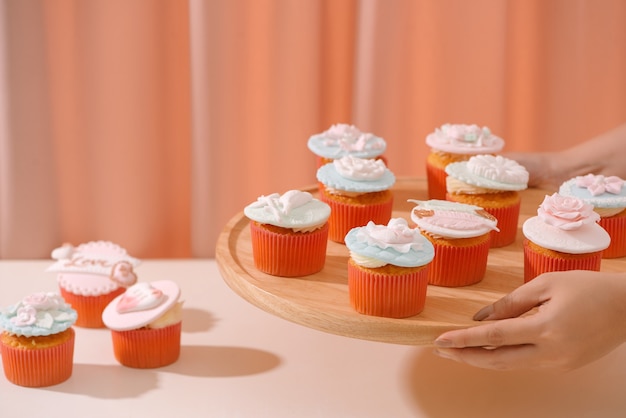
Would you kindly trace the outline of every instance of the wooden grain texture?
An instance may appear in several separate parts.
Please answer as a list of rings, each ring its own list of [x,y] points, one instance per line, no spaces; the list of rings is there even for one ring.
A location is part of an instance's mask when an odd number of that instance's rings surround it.
[[[424,311],[416,316],[404,319],[381,318],[359,314],[351,308],[348,297],[347,274],[348,251],[344,245],[328,241],[326,266],[318,274],[297,278],[285,278],[268,275],[256,270],[253,262],[248,219],[241,212],[233,217],[224,228],[218,239],[216,250],[216,260],[225,281],[231,289],[247,301],[269,313],[304,326],[330,333],[353,338],[407,345],[430,345],[438,335],[445,331],[480,324],[471,319],[472,315],[483,306],[496,300],[523,283],[523,263],[521,226],[525,219],[536,214],[536,210],[547,192],[535,188],[522,192],[522,205],[516,242],[510,246],[490,250],[486,275],[480,283],[462,288],[449,288],[429,286]],[[399,178],[394,187],[394,216],[409,219],[409,211],[415,206],[406,199],[426,200],[426,181],[422,179]],[[602,271],[626,271],[626,258],[602,260]],[[312,193],[316,193],[316,188],[308,188]]]

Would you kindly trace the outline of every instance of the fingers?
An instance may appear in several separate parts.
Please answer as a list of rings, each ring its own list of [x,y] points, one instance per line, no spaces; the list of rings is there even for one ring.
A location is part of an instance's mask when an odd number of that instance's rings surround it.
[[[473,319],[477,321],[487,320],[491,320],[517,317],[525,313],[548,300],[546,294],[544,281],[538,278],[517,288],[513,291],[495,302],[491,305],[486,306],[480,310],[474,315]]]
[[[537,348],[533,345],[522,345],[520,346],[506,346],[494,349],[478,348],[443,348],[435,350],[435,354],[443,358],[449,359],[476,367],[495,370],[505,370],[528,369],[546,367],[547,364],[536,363],[537,355]]]
[[[506,319],[496,322],[469,328],[450,331],[444,333],[437,338],[434,343],[436,347],[449,348],[480,347],[496,347],[529,344],[533,344],[537,342],[537,337],[539,330],[538,322],[532,317],[518,318]]]

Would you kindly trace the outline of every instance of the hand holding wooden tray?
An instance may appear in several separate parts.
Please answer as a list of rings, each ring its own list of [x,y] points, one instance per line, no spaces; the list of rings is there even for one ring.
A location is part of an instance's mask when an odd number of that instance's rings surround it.
[[[457,288],[429,286],[425,308],[418,316],[402,319],[384,318],[358,314],[349,304],[347,277],[348,249],[343,245],[329,240],[325,268],[317,274],[296,278],[275,277],[258,271],[254,266],[248,220],[242,212],[233,217],[227,224],[219,237],[216,250],[216,260],[225,281],[232,290],[252,304],[270,313],[298,324],[322,331],[348,337],[399,344],[416,345],[429,345],[442,333],[449,330],[474,326],[481,323],[471,320],[474,313],[484,306],[496,300],[523,284],[523,258],[521,225],[529,217],[534,215],[545,195],[553,192],[536,189],[529,189],[521,192],[522,202],[517,238],[514,244],[501,248],[491,249],[485,278],[475,285]],[[399,178],[393,188],[394,196],[394,217],[403,217],[410,221],[409,213],[414,206],[408,199],[427,200],[426,180],[421,179]],[[602,259],[602,271],[626,271],[626,259]],[[317,188],[308,188],[311,193],[317,193]]]

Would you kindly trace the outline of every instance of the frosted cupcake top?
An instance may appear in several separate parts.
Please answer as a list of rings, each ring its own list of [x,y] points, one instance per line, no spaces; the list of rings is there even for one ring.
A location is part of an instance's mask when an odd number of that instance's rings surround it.
[[[488,189],[496,191],[518,191],[526,189],[529,178],[529,174],[525,167],[513,160],[499,155],[495,156],[489,154],[472,156],[466,161],[450,163],[446,166],[445,170],[448,175],[448,191],[452,192],[467,185],[477,188],[479,193],[483,189]],[[455,180],[460,182],[465,184],[457,184]],[[474,188],[469,187],[470,191]]]
[[[103,322],[107,328],[117,331],[125,331],[137,329],[144,327],[158,328],[180,322],[181,318],[181,304],[178,300],[181,291],[175,282],[168,280],[159,281],[138,283],[130,287],[122,294],[109,303],[102,313]],[[168,321],[163,321],[162,316],[167,316]]]
[[[350,252],[351,258],[359,265],[370,268],[375,268],[390,264],[402,267],[418,267],[428,263],[434,258],[434,249],[431,243],[422,235],[418,229],[409,228],[407,221],[401,218],[392,218],[387,225],[376,225],[371,221],[365,226],[351,229],[345,237],[345,243]]]
[[[16,304],[0,311],[0,329],[4,329],[6,332],[20,336],[43,336],[55,334],[65,331],[75,323],[77,318],[77,312],[68,305],[58,293],[50,292],[38,292],[25,297]]]
[[[488,127],[481,128],[474,124],[470,125],[464,124],[444,124],[426,137],[426,144],[435,150],[456,154],[477,154],[496,153],[502,150],[504,146],[504,140],[492,134]]]
[[[328,219],[330,215],[330,206],[319,200],[312,197],[311,193],[297,190],[289,190],[282,195],[275,193],[265,196],[261,196],[254,202],[244,208],[244,214],[251,220],[264,224],[268,224],[284,228],[299,229],[304,229],[323,225]]]
[[[363,193],[368,193],[386,190],[390,188],[395,182],[395,175],[387,168],[382,160],[366,159],[350,156],[346,156],[335,160],[320,167],[317,172],[317,179],[328,188],[340,191]]]
[[[434,237],[439,237],[449,239],[469,238],[483,235],[489,233],[493,230],[498,231],[497,224],[497,219],[478,206],[442,200],[433,199],[428,201],[408,200],[418,205],[411,211],[411,218],[420,230]]]
[[[120,287],[128,287],[138,280],[133,268],[140,264],[139,260],[131,256],[120,246],[108,241],[92,241],[75,247],[69,244],[65,244],[52,251],[52,258],[56,260],[46,271],[57,272],[57,281],[60,287],[74,294],[86,296],[97,296],[109,293],[116,290]]]
[[[584,176],[578,176],[567,181],[562,184],[559,189],[559,194],[566,196],[573,196],[583,200],[588,203],[597,208],[626,208],[626,187],[624,187],[624,180],[616,176],[606,176],[600,175],[588,174]]]
[[[353,125],[340,123],[332,125],[328,130],[310,137],[307,144],[309,149],[315,154],[321,157],[331,159],[340,158],[347,155],[351,155],[362,158],[373,158],[382,154],[386,148],[386,144],[385,140],[370,133],[365,133],[361,131]]]
[[[593,210],[593,206],[576,197],[569,197],[555,193],[550,196],[546,195],[537,211],[537,215],[526,220],[523,225],[522,230],[525,237],[534,243],[548,249],[573,254],[579,254],[600,251],[608,247],[610,243],[610,238],[607,232],[596,223],[601,217]]]

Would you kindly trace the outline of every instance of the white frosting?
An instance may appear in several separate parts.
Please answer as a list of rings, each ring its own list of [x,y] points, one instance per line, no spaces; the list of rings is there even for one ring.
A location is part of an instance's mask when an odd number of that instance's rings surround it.
[[[335,168],[340,175],[345,178],[358,181],[368,181],[380,179],[385,174],[386,166],[382,160],[366,159],[356,157],[349,155],[333,161]]]
[[[452,239],[476,237],[490,232],[494,230],[498,231],[496,218],[486,213],[482,208],[477,206],[453,202],[433,199],[426,201],[408,200],[418,205],[411,212],[411,218],[419,228],[421,230],[433,236]]]
[[[487,127],[480,128],[476,125],[456,124],[444,124],[434,132],[428,135],[425,143],[435,150],[451,153],[460,154],[472,154],[495,153],[500,151],[504,145],[504,141],[500,138],[492,134]]]
[[[249,218],[263,224],[269,224],[285,228],[300,229],[306,229],[312,227],[321,227],[327,220],[330,215],[330,207],[325,203],[312,197],[311,193],[295,190],[290,190],[282,195],[275,193],[265,196],[260,197],[244,209],[244,214]]]
[[[608,247],[610,243],[610,238],[607,232],[596,223],[600,217],[597,213],[593,211],[593,207],[582,200],[572,196],[563,196],[555,192],[552,196],[546,196],[537,211],[538,215],[525,221],[522,228],[525,237],[536,244],[548,249],[573,254],[579,254],[599,251]]]
[[[472,156],[466,161],[450,163],[445,170],[448,176],[467,184],[480,188],[491,189],[497,191],[517,191],[526,189],[529,178],[529,174],[525,167],[522,166],[515,161],[498,155],[497,156],[487,154]]]

